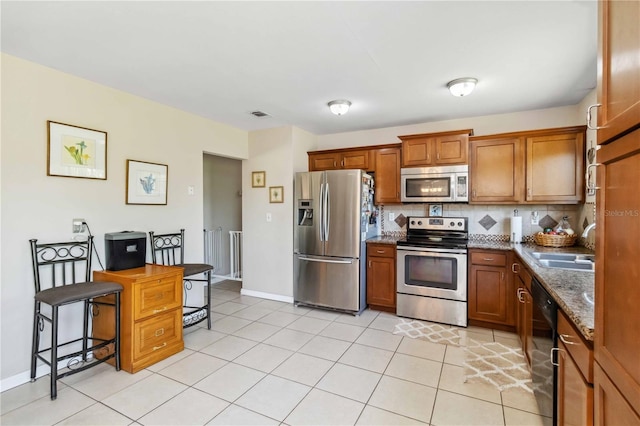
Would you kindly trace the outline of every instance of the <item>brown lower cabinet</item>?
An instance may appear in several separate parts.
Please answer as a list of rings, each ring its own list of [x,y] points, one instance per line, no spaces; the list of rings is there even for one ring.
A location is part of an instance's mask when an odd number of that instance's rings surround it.
[[[516,291],[515,298],[517,306],[516,311],[516,330],[521,342],[523,351],[528,365],[531,366],[531,362],[533,350],[533,302],[531,294],[531,287],[532,275],[517,256],[512,265],[513,277]]]
[[[584,339],[569,319],[562,311],[558,311],[558,322],[557,326],[558,338],[558,360],[557,393],[558,402],[557,409],[559,426],[593,426],[594,405],[593,390],[593,345]]]
[[[508,266],[510,262],[510,252],[506,251],[484,250],[470,249],[469,254],[468,301],[468,317],[470,325],[502,329],[513,331],[515,327],[515,305],[513,295],[513,281]]]
[[[396,245],[368,243],[367,246],[367,303],[371,309],[387,311],[395,313],[396,309]]]
[[[624,396],[600,366],[596,363],[594,367],[594,420],[596,425],[627,426],[640,425],[640,416],[633,408]]]

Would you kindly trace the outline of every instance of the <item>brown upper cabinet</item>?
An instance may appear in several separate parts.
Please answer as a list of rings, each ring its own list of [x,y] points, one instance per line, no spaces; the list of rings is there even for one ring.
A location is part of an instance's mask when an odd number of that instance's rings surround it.
[[[640,5],[639,1],[613,1],[605,0],[599,2],[599,59],[597,93],[598,102],[600,106],[597,110],[598,126],[597,139],[599,144],[607,143],[618,136],[640,126],[640,54]]]
[[[400,177],[401,151],[400,147],[393,147],[375,150],[375,189],[374,198],[375,204],[396,203],[400,203]]]
[[[486,204],[535,203],[560,204],[576,204],[584,201],[584,152],[586,126],[569,127],[475,137],[470,138],[470,202]]]
[[[374,200],[375,204],[400,203],[400,189],[401,143],[330,150],[308,152],[309,171],[318,171],[344,169],[362,169],[375,174],[375,191]]]
[[[371,161],[372,152],[368,149],[345,149],[343,150],[336,150],[313,152],[308,153],[309,159],[309,171],[333,170],[342,169],[356,169],[371,170],[373,161]]]
[[[473,134],[473,129],[436,133],[399,136],[397,137],[402,140],[402,167],[415,167],[428,166],[468,164],[468,150],[469,136]]]

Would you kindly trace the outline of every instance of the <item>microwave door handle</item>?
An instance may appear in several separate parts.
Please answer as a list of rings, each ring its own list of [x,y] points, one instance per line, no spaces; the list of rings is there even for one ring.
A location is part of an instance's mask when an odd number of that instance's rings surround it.
[[[456,184],[457,186],[457,175],[453,173],[450,177],[450,197],[453,202],[457,201]]]
[[[330,219],[330,196],[329,185],[327,182],[325,192],[325,241],[329,241]]]

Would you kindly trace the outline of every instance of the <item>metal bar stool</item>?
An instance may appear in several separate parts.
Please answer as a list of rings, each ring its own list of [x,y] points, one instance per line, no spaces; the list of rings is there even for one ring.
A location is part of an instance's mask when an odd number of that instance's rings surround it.
[[[170,266],[177,266],[183,268],[185,299],[183,310],[183,328],[188,328],[201,322],[207,320],[208,329],[211,329],[211,274],[213,270],[213,266],[208,264],[194,263],[184,263],[184,229],[181,229],[179,233],[156,234],[152,231],[149,231],[152,257],[153,264],[160,264]],[[200,282],[205,282],[207,286],[207,297],[206,304],[202,306],[191,306],[187,304],[187,292],[192,286],[191,281]],[[205,274],[205,279],[192,277],[201,274]]]
[[[123,289],[122,285],[112,282],[91,282],[91,262],[94,238],[90,236],[87,241],[80,241],[38,244],[36,239],[30,240],[35,289],[35,297],[31,362],[31,382],[35,381],[37,361],[40,360],[50,367],[51,384],[50,389],[51,400],[55,400],[57,396],[57,381],[62,378],[85,370],[114,358],[116,370],[120,370],[120,294]],[[59,343],[59,307],[78,302],[83,302],[83,337]],[[101,306],[111,306],[115,308],[115,337],[110,339],[102,339],[90,336],[89,317],[97,314]],[[45,321],[51,325],[51,346],[40,350],[41,335],[45,328]],[[98,302],[94,298],[113,294],[115,298],[114,303]],[[42,311],[43,304],[50,306],[50,315]],[[58,371],[59,364],[66,360],[67,366]]]

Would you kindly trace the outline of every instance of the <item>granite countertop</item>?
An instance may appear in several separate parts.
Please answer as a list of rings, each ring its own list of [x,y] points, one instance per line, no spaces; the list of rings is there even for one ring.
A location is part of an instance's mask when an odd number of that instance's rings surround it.
[[[396,245],[397,241],[406,237],[405,235],[381,235],[383,236],[378,236],[370,238],[366,240],[366,243],[387,244]]]
[[[516,244],[501,241],[493,242],[477,240],[469,240],[468,249],[485,249],[514,251],[526,265],[537,279],[556,301],[560,307],[580,331],[586,340],[593,341],[594,329],[594,286],[595,276],[593,272],[577,271],[548,268],[541,265],[530,253],[535,252],[553,252],[594,254],[594,251],[578,246],[557,248],[545,247],[532,244]],[[394,244],[405,236],[394,236],[386,235],[368,239],[367,243],[375,243]]]

